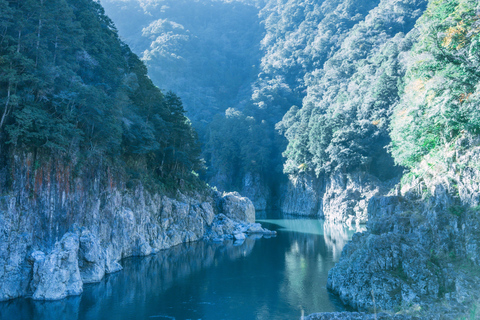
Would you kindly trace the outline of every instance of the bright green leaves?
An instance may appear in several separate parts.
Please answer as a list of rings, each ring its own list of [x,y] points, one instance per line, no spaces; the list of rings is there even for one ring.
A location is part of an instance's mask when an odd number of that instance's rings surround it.
[[[413,168],[426,155],[438,148],[444,146],[465,132],[479,134],[478,88],[480,79],[478,35],[480,31],[479,10],[477,2],[468,0],[448,1],[433,1],[420,21],[421,39],[415,47],[412,60],[407,73],[405,91],[399,104],[396,106],[392,121],[391,130],[392,143],[390,147],[396,163]]]

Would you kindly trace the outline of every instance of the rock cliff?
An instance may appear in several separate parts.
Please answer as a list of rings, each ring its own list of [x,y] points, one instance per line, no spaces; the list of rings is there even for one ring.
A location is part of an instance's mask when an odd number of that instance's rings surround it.
[[[249,198],[253,203],[256,210],[264,210],[268,209],[271,205],[272,197],[272,192],[266,184],[265,179],[262,179],[260,175],[249,172],[247,172],[242,180],[242,187],[240,191],[242,195]]]
[[[468,315],[474,320],[478,315],[480,280],[480,142],[473,139],[462,138],[446,148],[441,159],[428,157],[404,179],[400,193],[381,197],[374,197],[369,201],[367,231],[355,234],[351,242],[345,246],[340,261],[329,273],[328,287],[347,304],[359,310],[385,310],[396,312],[400,310],[404,313],[418,316],[423,319],[455,319]]]
[[[33,154],[25,154],[12,157],[9,171],[3,169],[0,174],[0,266],[0,301],[26,296],[41,300],[53,300],[82,293],[83,284],[100,281],[105,274],[121,270],[120,259],[131,256],[145,256],[182,243],[199,240],[211,229],[220,214],[235,226],[240,223],[245,231],[259,227],[252,223],[255,219],[253,203],[237,194],[221,195],[215,192],[207,190],[167,196],[163,193],[145,188],[143,183],[137,181],[128,189],[121,173],[115,172],[115,168],[98,162],[83,166],[83,171],[76,170],[75,163],[67,166],[64,161],[40,159]],[[216,233],[233,232],[237,228],[217,228]]]
[[[357,224],[364,224],[367,220],[367,208],[369,200],[374,196],[385,195],[394,184],[396,180],[390,181],[381,181],[374,176],[364,172],[349,173],[351,174],[337,173],[316,178],[305,174],[294,176],[290,176],[287,184],[283,187],[282,194],[280,198],[280,207],[282,212],[292,214],[323,218],[333,222],[345,222],[350,225],[354,223]]]

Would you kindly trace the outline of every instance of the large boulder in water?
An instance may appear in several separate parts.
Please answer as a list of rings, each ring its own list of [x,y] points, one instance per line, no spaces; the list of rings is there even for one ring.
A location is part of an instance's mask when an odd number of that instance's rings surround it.
[[[229,218],[234,220],[247,222],[250,223],[255,223],[255,208],[251,200],[245,197],[243,197],[237,192],[224,193],[220,202],[220,208],[223,214]]]

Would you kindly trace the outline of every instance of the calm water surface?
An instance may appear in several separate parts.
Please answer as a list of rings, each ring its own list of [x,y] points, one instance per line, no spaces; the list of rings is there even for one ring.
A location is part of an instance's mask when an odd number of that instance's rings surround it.
[[[345,310],[342,304],[326,290],[327,273],[339,258],[343,247],[353,233],[342,226],[327,224],[317,220],[293,219],[260,220],[265,227],[279,231],[275,238],[248,239],[241,244],[230,242],[219,244],[202,242],[180,245],[149,257],[124,259],[122,263],[124,270],[106,277],[101,283],[86,285],[81,296],[53,302],[41,302],[28,299],[21,299],[0,303],[0,319],[205,319],[299,319],[303,313],[338,311]]]

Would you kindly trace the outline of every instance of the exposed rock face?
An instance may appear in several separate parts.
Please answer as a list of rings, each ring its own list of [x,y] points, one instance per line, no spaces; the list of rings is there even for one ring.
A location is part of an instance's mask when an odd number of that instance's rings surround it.
[[[268,203],[271,198],[271,192],[269,188],[265,185],[265,181],[261,178],[259,174],[253,174],[249,172],[243,177],[242,184],[242,189],[240,190],[241,194],[251,200],[256,210],[266,210],[268,207]]]
[[[143,256],[183,243],[201,239],[211,227],[217,215],[224,210],[227,217],[234,219],[233,226],[241,222],[254,222],[255,214],[252,202],[236,194],[229,194],[224,197],[214,193],[184,195],[179,192],[174,199],[161,194],[145,190],[141,184],[128,190],[119,178],[110,173],[111,168],[100,166],[90,172],[73,177],[72,168],[65,166],[60,162],[46,162],[37,168],[33,156],[29,154],[23,157],[17,157],[13,160],[12,185],[9,192],[0,193],[0,301],[30,295],[35,299],[60,299],[70,295],[80,294],[84,283],[98,282],[105,274],[122,270],[119,261],[123,258],[136,255]]]
[[[338,173],[333,175],[328,178],[323,196],[323,213],[326,219],[337,222],[347,222],[350,226],[352,223],[361,224],[365,223],[368,219],[367,212],[368,201],[374,196],[388,193],[388,187],[389,183],[382,182],[373,176],[363,172],[356,173],[347,175]]]
[[[81,277],[84,283],[92,283],[100,281],[104,276],[106,272],[110,273],[118,270],[122,266],[117,267],[107,266],[107,261],[105,257],[106,254],[101,245],[100,241],[88,230],[82,230],[79,240],[80,242],[79,249],[78,262],[81,272]]]
[[[351,242],[345,246],[340,261],[329,273],[328,288],[340,296],[345,303],[357,309],[373,311],[373,293],[377,310],[403,311],[427,319],[454,319],[459,318],[470,312],[474,305],[479,305],[480,287],[480,211],[478,207],[480,200],[480,172],[476,164],[480,163],[480,148],[475,147],[465,151],[458,150],[452,156],[458,161],[446,161],[443,168],[438,164],[434,166],[425,165],[425,169],[420,176],[410,183],[410,188],[403,188],[403,196],[374,197],[369,201],[367,231],[361,234],[355,234]],[[459,163],[463,164],[463,169],[459,169]]]
[[[78,235],[73,233],[66,233],[60,241],[56,243],[55,247],[47,256],[42,252],[36,251],[31,255],[34,261],[33,272],[33,279],[31,283],[33,294],[33,299],[40,300],[58,300],[70,295],[77,295],[83,292],[83,285],[80,273],[78,260],[79,240]]]
[[[240,194],[236,192],[231,192],[223,195],[220,202],[220,206],[221,210],[228,218],[239,221],[244,221],[250,223],[255,223],[255,208],[252,202],[248,198],[240,196]]]
[[[241,182],[238,189],[243,196],[251,200],[256,210],[267,210],[272,200],[272,192],[270,188],[267,184],[265,180],[257,173],[248,172],[241,178]],[[225,191],[229,191],[232,187],[232,183],[229,178],[225,173],[218,173],[209,180],[209,184],[216,187],[220,190]]]
[[[272,236],[276,235],[276,231],[271,231],[262,227],[260,223],[249,223],[236,221],[229,218],[223,214],[218,214],[215,218],[210,228],[205,236],[206,239],[214,240],[216,242],[222,242],[227,239],[234,239],[240,241],[246,240],[246,235],[257,234],[268,236]]]
[[[285,213],[324,218],[327,220],[337,222],[345,222],[350,225],[353,223],[362,224],[367,221],[367,211],[368,201],[374,196],[383,195],[387,194],[389,189],[394,185],[394,181],[383,182],[371,175],[361,172],[348,174],[338,173],[330,175],[326,177],[314,178],[305,174],[298,176],[289,176],[289,182],[283,189],[280,204],[281,211]]]
[[[419,318],[401,315],[395,315],[393,316],[389,314],[385,313],[371,314],[360,312],[335,312],[333,313],[318,313],[312,314],[304,318],[306,320],[408,320],[419,319]]]
[[[315,217],[323,217],[322,197],[324,188],[323,181],[316,178],[313,178],[307,175],[301,175],[299,176],[289,176],[289,180],[287,184],[283,186],[280,199],[280,210],[285,213],[292,214]]]

